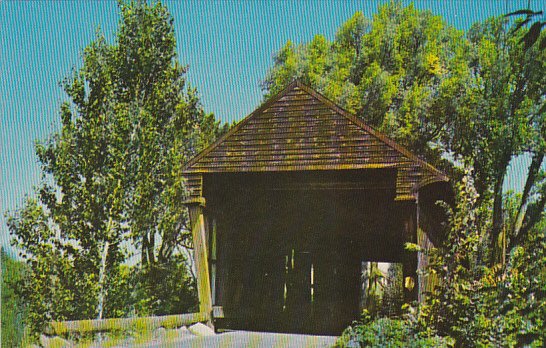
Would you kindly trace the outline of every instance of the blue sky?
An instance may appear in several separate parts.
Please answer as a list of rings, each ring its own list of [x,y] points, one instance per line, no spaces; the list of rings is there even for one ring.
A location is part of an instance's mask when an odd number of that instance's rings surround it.
[[[80,65],[82,49],[90,43],[99,26],[111,43],[119,21],[116,1],[0,1],[0,42],[0,166],[1,170],[0,195],[0,244],[6,246],[10,243],[3,213],[21,205],[25,194],[33,195],[32,187],[40,181],[40,172],[34,152],[35,139],[43,139],[59,126],[59,105],[66,98],[59,85],[61,80]],[[304,1],[256,1],[164,1],[174,17],[180,63],[189,65],[188,79],[199,91],[206,110],[215,114],[217,118],[229,122],[243,118],[257,107],[263,97],[259,85],[272,63],[273,54],[288,40],[298,43],[309,41],[315,34],[322,34],[332,40],[338,27],[358,10],[370,18],[383,1]],[[460,29],[468,29],[471,24],[493,15],[498,15],[527,7],[528,0],[468,1],[458,0],[434,1],[413,1],[417,8],[426,9],[443,16],[447,22]],[[521,175],[526,164],[524,159],[514,165],[508,179],[508,187],[521,187]],[[531,9],[546,9],[542,1],[531,0]]]

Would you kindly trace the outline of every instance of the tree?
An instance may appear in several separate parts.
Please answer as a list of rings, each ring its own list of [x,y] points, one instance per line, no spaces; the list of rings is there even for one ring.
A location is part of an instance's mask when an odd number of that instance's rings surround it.
[[[187,68],[178,64],[172,17],[161,3],[149,5],[142,1],[120,2],[121,20],[114,44],[108,44],[102,34],[98,33],[94,41],[84,49],[82,66],[62,83],[69,100],[61,106],[61,129],[44,142],[38,144],[36,150],[44,175],[37,199],[27,199],[23,207],[9,218],[9,227],[22,256],[31,269],[25,283],[26,299],[29,303],[30,319],[36,330],[47,320],[97,318],[126,314],[130,309],[129,303],[116,302],[123,299],[121,287],[130,283],[122,265],[131,249],[127,247],[132,242],[139,247],[142,274],[153,274],[152,269],[172,266],[179,246],[189,246],[186,212],[182,204],[186,193],[180,172],[183,164],[224,130],[212,115],[204,112],[195,89],[186,87],[185,76]],[[158,283],[148,277],[144,295],[150,297]],[[147,310],[154,313],[153,307]]]
[[[500,262],[505,253],[499,245],[499,239],[505,227],[503,184],[512,159],[520,155],[526,154],[532,158],[517,214],[516,221],[508,235],[514,243],[537,223],[544,206],[541,202],[540,181],[540,170],[544,156],[545,133],[544,112],[541,108],[545,94],[545,77],[544,52],[536,48],[524,50],[522,41],[527,31],[507,31],[505,20],[501,18],[492,18],[481,24],[475,24],[469,31],[467,36],[470,43],[469,58],[470,76],[465,83],[468,87],[462,95],[459,104],[451,115],[449,122],[449,132],[444,140],[450,150],[456,155],[469,161],[475,167],[476,187],[482,200],[492,200],[493,219],[490,234],[490,263]],[[534,203],[535,197],[539,205],[534,213],[528,208],[530,198]]]
[[[426,155],[428,160],[442,166],[441,156],[445,149],[440,139],[445,129],[447,118],[460,92],[465,88],[464,83],[467,72],[465,59],[466,43],[462,33],[445,24],[440,17],[426,11],[419,11],[412,6],[404,7],[399,3],[390,3],[380,7],[377,13],[371,21],[358,12],[339,28],[334,41],[330,42],[323,37],[317,36],[307,44],[296,46],[290,42],[275,56],[274,63],[261,85],[267,96],[276,92],[292,79],[300,78],[372,126],[385,132],[421,155]]]

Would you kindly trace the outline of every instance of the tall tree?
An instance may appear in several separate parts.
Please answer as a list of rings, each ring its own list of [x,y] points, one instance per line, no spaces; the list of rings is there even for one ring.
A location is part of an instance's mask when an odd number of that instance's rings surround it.
[[[185,76],[186,68],[178,63],[172,17],[164,6],[159,3],[149,5],[143,1],[119,2],[121,18],[114,44],[108,44],[101,33],[84,51],[82,67],[64,81],[63,86],[70,100],[61,106],[61,129],[44,142],[38,144],[36,150],[45,177],[38,191],[38,199],[28,199],[23,207],[10,218],[9,226],[23,257],[31,267],[25,287],[28,292],[32,322],[38,327],[44,320],[98,318],[122,314],[128,310],[124,303],[115,303],[123,275],[121,266],[127,255],[127,246],[134,242],[139,248],[142,274],[149,274],[153,268],[172,266],[178,245],[189,246],[188,231],[185,227],[186,213],[182,204],[185,194],[181,173],[183,163],[215,138],[223,129],[212,115],[204,112],[195,89],[186,87]],[[145,296],[150,296],[157,281],[144,277],[147,282]]]
[[[273,65],[262,84],[267,96],[281,89],[289,81],[295,78],[301,79],[361,118],[369,124],[387,133],[419,154],[426,155],[430,161],[439,161],[444,149],[440,137],[445,130],[447,116],[460,91],[464,89],[464,75],[467,71],[464,57],[466,50],[463,33],[445,24],[441,18],[429,12],[415,9],[412,5],[404,7],[399,3],[390,3],[380,7],[377,14],[370,21],[359,11],[339,28],[334,41],[330,42],[321,36],[317,36],[309,43],[297,46],[289,42],[275,57]]]
[[[449,117],[449,130],[444,140],[452,152],[472,163],[475,169],[476,187],[482,200],[491,200],[493,213],[490,239],[491,263],[499,262],[503,253],[500,241],[502,232],[508,230],[505,225],[504,206],[505,197],[503,192],[504,182],[510,162],[517,156],[526,154],[531,160],[525,185],[517,212],[516,221],[508,233],[513,243],[536,224],[545,205],[539,207],[538,213],[532,213],[529,204],[537,199],[539,205],[544,192],[539,189],[541,180],[540,171],[544,156],[545,145],[545,110],[541,109],[545,95],[546,76],[545,53],[536,47],[524,49],[524,38],[527,32],[508,29],[503,18],[493,18],[481,23],[475,24],[469,31],[467,36],[470,43],[469,56],[470,77],[466,83],[467,87],[461,97],[458,105]]]

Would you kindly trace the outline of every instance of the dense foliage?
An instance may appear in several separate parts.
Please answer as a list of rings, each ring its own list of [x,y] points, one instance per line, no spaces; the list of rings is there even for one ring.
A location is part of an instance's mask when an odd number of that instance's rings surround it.
[[[488,229],[491,225],[491,212],[488,207],[481,204],[473,184],[472,177],[469,173],[458,187],[459,195],[458,203],[451,219],[451,229],[445,243],[441,248],[431,251],[431,271],[439,277],[438,284],[426,303],[420,307],[419,325],[421,329],[433,330],[441,335],[454,338],[458,346],[544,346],[546,327],[544,320],[546,313],[546,298],[545,287],[546,261],[544,219],[534,227],[528,238],[508,255],[506,263],[487,266],[481,259],[484,251],[488,246],[485,236]]]
[[[425,332],[419,332],[411,322],[407,320],[380,318],[380,319],[369,321],[347,328],[343,334],[336,343],[336,347],[415,347],[451,347],[452,341],[448,338],[442,337]]]
[[[1,337],[2,347],[16,347],[20,346],[24,333],[24,325],[23,321],[25,313],[24,307],[20,295],[17,291],[19,283],[24,275],[25,269],[25,265],[21,262],[8,255],[4,248],[0,248],[1,282],[1,328],[0,333]]]
[[[267,96],[275,93],[294,78],[300,78],[349,111],[360,117],[370,125],[384,131],[419,154],[426,155],[427,159],[438,161],[445,148],[440,140],[448,115],[459,95],[465,89],[464,80],[460,77],[466,73],[464,55],[468,48],[462,32],[446,25],[440,17],[416,9],[412,6],[404,7],[399,3],[392,3],[381,7],[372,20],[367,19],[360,11],[340,27],[333,42],[318,34],[311,42],[300,46],[289,42],[275,55],[274,64],[262,84]]]
[[[87,319],[142,314],[159,314],[188,312],[195,304],[194,284],[181,249],[191,246],[186,220],[187,213],[183,205],[185,190],[180,168],[190,157],[216,138],[223,130],[213,116],[204,112],[195,89],[187,87],[185,79],[186,68],[178,63],[172,17],[161,3],[149,5],[142,1],[119,4],[121,19],[114,43],[108,44],[101,33],[84,49],[82,66],[62,83],[68,99],[60,109],[61,128],[48,139],[37,144],[36,151],[43,173],[43,181],[37,189],[37,198],[27,198],[22,208],[10,216],[8,224],[16,247],[29,268],[21,289],[28,311],[28,323],[36,332],[48,320]],[[129,268],[124,264],[133,253],[136,265]]]

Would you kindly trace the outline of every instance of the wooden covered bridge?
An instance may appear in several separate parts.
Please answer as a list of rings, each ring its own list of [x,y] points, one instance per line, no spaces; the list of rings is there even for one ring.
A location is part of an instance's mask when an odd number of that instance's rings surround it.
[[[271,331],[338,333],[359,316],[360,278],[362,261],[394,262],[402,264],[406,285],[404,295],[407,301],[419,299],[427,284],[426,279],[417,276],[417,270],[424,267],[425,257],[404,249],[405,242],[415,242],[426,248],[437,240],[441,229],[442,211],[434,204],[438,199],[449,200],[451,191],[445,175],[384,135],[373,129],[317,92],[299,82],[295,81],[244,119],[221,138],[185,165],[184,173],[190,193],[188,204],[194,241],[200,308],[202,313],[211,313],[212,309],[221,309],[224,323],[232,328]]]

